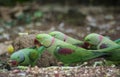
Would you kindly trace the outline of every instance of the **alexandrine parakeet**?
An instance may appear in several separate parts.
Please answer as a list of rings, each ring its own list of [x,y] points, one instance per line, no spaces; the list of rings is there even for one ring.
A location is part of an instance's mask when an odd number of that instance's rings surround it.
[[[36,40],[43,46],[46,47],[47,50],[54,55],[57,59],[61,61],[65,64],[69,64],[77,62],[82,62],[95,58],[105,55],[107,54],[105,53],[100,52],[100,51],[107,52],[107,51],[112,50],[117,48],[119,47],[115,47],[99,50],[87,50],[83,48],[81,48],[77,46],[73,45],[69,43],[67,43],[58,39],[55,38],[47,34],[39,34],[36,36]]]
[[[10,61],[9,61],[12,65],[16,66],[17,65],[28,66],[29,65],[34,66],[37,60],[40,56],[44,50],[44,47],[42,46],[38,48],[35,47],[25,48],[17,51],[13,53],[10,57]]]
[[[118,43],[117,45],[117,41],[115,42],[111,40],[110,39],[103,36],[99,34],[93,33],[91,34],[89,34],[89,35],[85,37],[85,42],[89,43],[91,47],[93,47],[97,49],[102,49],[106,48],[104,49],[109,48],[117,46],[120,46]],[[105,58],[105,59],[116,63],[120,63],[120,48],[116,49],[111,51],[105,52],[109,54],[108,55],[103,57]],[[119,40],[118,39],[118,41],[119,41]]]
[[[92,34],[87,35],[84,40],[86,42],[84,43],[89,43],[90,46],[92,47],[92,46],[97,49],[101,49],[110,47],[114,46],[118,46],[119,44],[116,43],[120,41],[118,40],[116,40],[116,42],[113,41],[108,38],[96,33],[90,33]]]
[[[65,42],[75,45],[82,47],[83,43],[83,41],[78,40],[71,37],[61,32],[57,31],[52,31],[54,32],[50,32],[49,34],[54,37]]]

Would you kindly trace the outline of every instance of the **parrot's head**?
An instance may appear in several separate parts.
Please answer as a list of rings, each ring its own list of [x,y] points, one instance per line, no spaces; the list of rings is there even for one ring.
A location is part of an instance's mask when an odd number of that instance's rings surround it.
[[[48,34],[56,38],[59,38],[60,40],[64,40],[65,34],[62,34],[64,33],[57,31],[55,31]]]
[[[94,33],[90,33],[92,34],[87,35],[84,40],[85,45],[86,43],[90,45],[95,46],[99,45],[103,39],[103,36],[99,34]]]
[[[36,41],[38,41],[41,46],[43,46],[47,47],[51,46],[54,41],[54,37],[51,36],[47,34],[38,34],[36,37]]]
[[[25,57],[23,53],[18,51],[14,53],[10,56],[10,58],[9,62],[12,66],[16,66],[24,62],[25,61]]]

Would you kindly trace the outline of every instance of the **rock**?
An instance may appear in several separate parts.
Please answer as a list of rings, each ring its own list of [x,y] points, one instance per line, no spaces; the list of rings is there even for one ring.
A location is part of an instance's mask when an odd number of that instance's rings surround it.
[[[13,42],[13,47],[14,45],[15,50],[18,50],[23,48],[30,47],[34,46],[34,41],[36,34],[41,33],[42,33],[44,32],[34,31],[33,32],[32,31],[30,35],[25,35],[17,37]],[[37,66],[42,67],[43,66],[44,67],[48,66],[57,65],[57,61],[58,62],[53,56],[54,55],[52,55],[47,51],[45,51],[39,59],[37,63]]]
[[[34,40],[36,35],[32,34],[31,35],[27,35],[23,36],[25,35],[17,37],[13,42],[13,47],[14,45],[15,50],[18,50],[23,48],[30,47],[34,46]]]
[[[8,45],[3,43],[0,43],[0,55],[2,55],[6,53],[7,53],[7,49]]]
[[[46,51],[41,55],[41,59],[40,57],[37,63],[38,66],[41,67],[54,66],[56,66],[58,63],[57,59],[47,51]]]

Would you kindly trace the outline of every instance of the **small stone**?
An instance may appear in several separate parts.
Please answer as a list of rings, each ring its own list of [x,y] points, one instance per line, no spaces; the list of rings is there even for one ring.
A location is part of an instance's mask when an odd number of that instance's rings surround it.
[[[19,36],[26,35],[28,35],[28,33],[18,33]]]
[[[10,39],[10,35],[7,33],[3,33],[3,37],[7,39],[8,41]]]
[[[16,74],[21,77],[25,77],[26,75],[26,73],[25,72],[21,72],[21,73]]]
[[[12,71],[14,72],[12,73],[19,73],[21,71],[16,69]]]
[[[5,31],[4,28],[0,27],[0,33],[3,33]]]
[[[107,15],[106,14],[105,19],[109,20],[113,20],[114,19],[113,15]]]

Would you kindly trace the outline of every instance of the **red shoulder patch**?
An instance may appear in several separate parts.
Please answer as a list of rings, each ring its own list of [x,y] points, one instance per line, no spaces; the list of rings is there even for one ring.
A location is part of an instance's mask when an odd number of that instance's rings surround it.
[[[64,48],[60,48],[58,51],[59,54],[68,55],[68,54],[72,54],[74,51],[72,49]]]

